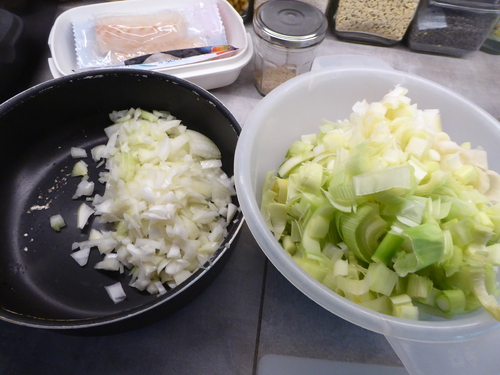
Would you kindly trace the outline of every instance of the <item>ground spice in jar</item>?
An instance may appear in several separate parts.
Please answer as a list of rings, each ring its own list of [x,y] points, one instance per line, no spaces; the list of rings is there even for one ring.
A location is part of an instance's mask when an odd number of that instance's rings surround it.
[[[266,95],[276,87],[294,77],[297,75],[296,66],[291,64],[285,64],[280,66],[274,67],[267,67],[262,70],[256,70],[254,71],[256,85],[258,86],[259,90],[262,95]]]
[[[402,39],[409,25],[415,14],[418,4],[418,0],[339,0],[337,10],[334,17],[335,21],[335,31],[340,33],[341,38],[343,32],[353,32],[371,34],[390,40],[398,41]]]
[[[444,54],[456,56],[461,56],[469,52],[478,50],[489,34],[498,17],[498,12],[484,12],[478,9],[476,10],[469,8],[451,8],[439,6],[435,5],[428,5],[417,13],[417,17],[410,27],[408,38],[410,48],[414,50]]]

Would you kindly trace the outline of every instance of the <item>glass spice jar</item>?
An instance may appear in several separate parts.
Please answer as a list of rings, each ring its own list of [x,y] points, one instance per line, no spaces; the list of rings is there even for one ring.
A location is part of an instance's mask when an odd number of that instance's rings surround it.
[[[316,53],[316,47],[324,40],[328,24],[326,17],[318,8],[302,1],[292,0],[272,0],[264,3],[257,8],[253,18],[253,28],[255,33],[254,82],[259,93],[264,96],[284,82],[298,75],[309,71]]]

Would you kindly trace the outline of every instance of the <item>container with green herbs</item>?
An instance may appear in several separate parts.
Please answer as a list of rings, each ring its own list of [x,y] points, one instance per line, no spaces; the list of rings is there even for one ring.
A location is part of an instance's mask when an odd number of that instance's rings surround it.
[[[462,57],[479,49],[482,45],[492,30],[500,16],[500,5],[477,1],[444,0],[444,1],[427,0],[422,2],[409,29],[408,38],[409,47],[414,51],[432,53],[458,57]]]

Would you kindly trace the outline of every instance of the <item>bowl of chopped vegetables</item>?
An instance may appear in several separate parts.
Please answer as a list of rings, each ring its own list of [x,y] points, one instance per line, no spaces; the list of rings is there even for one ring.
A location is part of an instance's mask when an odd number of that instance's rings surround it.
[[[3,196],[0,205],[5,218],[1,225],[0,280],[0,319],[31,327],[105,333],[140,327],[175,311],[193,299],[216,277],[233,251],[242,221],[233,181],[233,157],[241,126],[218,99],[200,87],[182,79],[160,73],[125,69],[111,69],[104,71],[90,71],[48,81],[21,93],[0,105],[0,133],[4,142],[0,166],[3,176],[0,188]]]
[[[235,163],[236,186],[247,224],[265,254],[279,271],[304,294],[329,311],[359,326],[385,335],[411,374],[443,374],[497,373],[499,363],[493,349],[500,333],[500,312],[497,267],[500,263],[500,188],[498,146],[500,139],[500,123],[488,113],[451,90],[423,78],[384,67],[372,67],[359,65],[319,69],[296,78],[275,89],[258,104],[247,120],[236,150]]]

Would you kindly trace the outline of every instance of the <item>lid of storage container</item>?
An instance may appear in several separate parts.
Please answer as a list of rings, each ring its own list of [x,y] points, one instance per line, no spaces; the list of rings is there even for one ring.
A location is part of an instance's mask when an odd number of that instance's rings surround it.
[[[302,48],[312,46],[318,44],[324,39],[328,24],[326,17],[319,9],[307,3],[294,0],[272,0],[264,3],[257,8],[253,23],[255,33],[260,37],[272,43],[281,45],[290,48]]]
[[[500,0],[429,0],[429,5],[461,10],[470,11],[477,13],[491,13],[496,14],[500,13]]]

